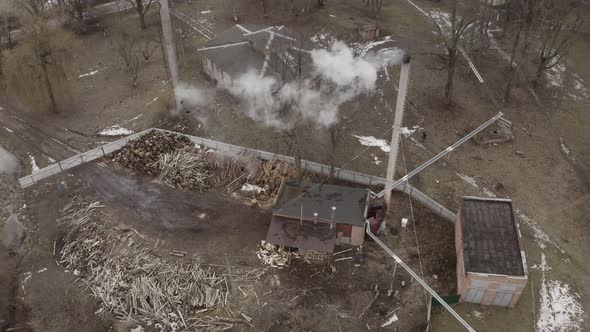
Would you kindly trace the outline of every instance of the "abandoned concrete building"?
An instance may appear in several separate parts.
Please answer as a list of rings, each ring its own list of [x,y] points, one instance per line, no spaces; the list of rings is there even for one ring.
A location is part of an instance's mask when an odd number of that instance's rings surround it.
[[[507,199],[465,197],[455,223],[455,240],[457,255],[457,264],[458,292],[461,296],[460,301],[465,302],[512,307],[516,304],[528,280],[525,255],[517,221],[515,220],[511,200]]]
[[[333,252],[334,246],[347,244],[360,247],[364,241],[364,227],[367,214],[369,195],[368,189],[322,184],[303,185],[285,184],[281,189],[276,199],[266,240],[270,243],[290,247],[297,248],[301,251],[313,251],[325,253]]]
[[[311,58],[308,52],[310,41],[301,37],[297,38],[294,33],[288,31],[282,26],[239,25],[238,24],[220,34],[215,38],[211,40],[198,50],[202,56],[203,71],[210,78],[227,87],[233,86],[235,79],[249,71],[255,71],[260,77],[273,76],[283,81],[287,81],[307,76],[311,67]]]

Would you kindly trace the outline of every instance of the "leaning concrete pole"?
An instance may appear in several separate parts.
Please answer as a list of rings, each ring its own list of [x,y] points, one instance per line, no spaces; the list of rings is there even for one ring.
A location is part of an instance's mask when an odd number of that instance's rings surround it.
[[[392,131],[392,135],[386,179],[385,188],[383,210],[382,214],[383,218],[380,229],[380,231],[383,231],[389,218],[389,212],[391,200],[393,180],[395,174],[399,143],[401,128],[401,124],[402,124],[409,81],[410,67],[410,56],[405,54],[401,65],[401,69],[394,120]]]
[[[172,83],[173,93],[176,105],[176,110],[180,110],[180,102],[176,96],[176,89],[179,82],[179,78],[177,62],[176,50],[174,46],[171,19],[168,0],[160,0],[160,12],[162,28],[163,40],[166,55],[166,59],[169,70],[171,83]]]

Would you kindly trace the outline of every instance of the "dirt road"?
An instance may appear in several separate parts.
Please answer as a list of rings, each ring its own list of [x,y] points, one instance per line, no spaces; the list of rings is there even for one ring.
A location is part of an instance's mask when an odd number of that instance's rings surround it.
[[[24,331],[37,330],[68,330],[73,329],[93,331],[103,331],[109,329],[107,321],[93,314],[97,308],[96,301],[83,291],[71,285],[76,277],[71,274],[64,272],[56,263],[52,250],[53,242],[38,236],[36,223],[28,223],[23,220],[26,230],[25,238],[21,244],[9,251],[0,245],[0,298],[0,328],[13,328]],[[45,123],[41,124],[24,116],[18,116],[7,110],[5,102],[0,112],[0,127],[4,127],[9,136],[2,142],[16,147],[15,152],[19,154],[35,151],[39,154],[58,160],[77,154],[77,150],[57,138],[47,134],[46,129],[56,133],[61,131]],[[0,201],[1,207],[14,205],[16,209],[23,209],[26,205],[21,197],[14,202],[4,199]],[[57,208],[52,213],[48,213],[45,217],[55,219]],[[20,213],[19,218],[26,218],[26,214]],[[5,213],[1,213],[0,218],[6,218]],[[3,226],[0,233],[7,231]],[[66,132],[64,135],[65,139],[70,134]],[[108,173],[100,175],[108,177]]]

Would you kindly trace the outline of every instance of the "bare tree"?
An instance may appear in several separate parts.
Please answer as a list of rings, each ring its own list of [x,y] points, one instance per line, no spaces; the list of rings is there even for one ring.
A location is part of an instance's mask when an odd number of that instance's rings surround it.
[[[81,23],[84,21],[84,16],[89,6],[89,0],[64,0],[64,7],[67,14],[73,19]]]
[[[446,49],[447,54],[441,58],[442,61],[445,65],[447,72],[447,78],[445,86],[445,99],[448,104],[452,103],[452,96],[455,70],[459,55],[459,49],[461,40],[469,26],[474,23],[472,10],[469,8],[460,16],[457,11],[457,0],[452,0],[452,10],[448,21],[442,20],[439,18],[435,18],[432,13],[427,13],[434,24],[441,38],[443,44]]]
[[[123,61],[125,68],[130,67],[134,56],[137,52],[137,39],[125,33],[119,37],[111,39],[111,44],[113,48],[117,53]]]
[[[140,62],[137,53],[132,55],[130,63],[127,69],[131,79],[133,87],[136,88],[137,86],[139,76]]]
[[[9,15],[0,14],[0,44],[3,44],[5,42],[8,47],[11,48],[14,46],[14,41],[12,37],[12,34],[15,28],[18,23],[18,20],[16,16],[8,14]]]
[[[144,39],[140,48],[139,47],[139,52],[146,63],[148,63],[153,54],[157,49],[157,43],[150,39]]]
[[[144,47],[147,47],[147,50],[142,47],[138,47],[138,39],[125,33],[118,37],[111,39],[111,44],[113,48],[117,53],[122,61],[126,72],[129,74],[133,87],[137,87],[138,77],[139,77],[140,65],[139,55],[141,54],[147,62],[155,50],[155,47],[151,50],[148,43],[144,44]]]
[[[536,18],[542,3],[540,0],[516,0],[511,2],[510,7],[510,17],[514,24],[510,27],[505,27],[508,32],[511,27],[514,37],[510,51],[509,67],[510,73],[510,77],[504,95],[504,100],[509,100],[512,89],[519,72],[526,72],[526,65],[527,59],[526,54],[526,50],[529,44],[528,39],[530,28]],[[519,66],[516,65],[516,61],[519,54],[518,50],[520,45],[522,45],[522,51],[520,54],[522,60]]]
[[[36,17],[46,16],[49,5],[49,0],[22,0],[21,5],[25,11],[29,13],[31,16]]]
[[[264,16],[267,17],[268,15],[268,10],[266,0],[260,0],[260,3],[263,10]]]
[[[371,11],[376,12],[374,13],[379,13],[383,5],[383,0],[362,0],[365,5],[371,9]]]
[[[577,16],[573,22],[569,24],[563,22],[561,18],[554,15],[550,14],[542,14],[539,21],[539,27],[540,33],[539,37],[541,45],[538,50],[537,55],[538,65],[532,82],[534,87],[537,85],[542,76],[545,71],[554,67],[561,63],[564,56],[566,56],[570,46],[576,35],[582,23],[580,16]]]
[[[5,78],[12,93],[28,106],[33,107],[49,108],[52,112],[58,112],[65,108],[68,101],[68,83],[65,70],[69,57],[72,40],[69,34],[61,29],[50,24],[46,18],[38,17],[24,26],[25,37],[19,45],[6,52],[4,61]]]
[[[127,0],[127,2],[131,4],[138,14],[140,22],[140,27],[143,29],[147,29],[147,26],[145,20],[145,16],[149,9],[153,1],[154,0]],[[167,0],[161,0],[164,1],[169,1]]]

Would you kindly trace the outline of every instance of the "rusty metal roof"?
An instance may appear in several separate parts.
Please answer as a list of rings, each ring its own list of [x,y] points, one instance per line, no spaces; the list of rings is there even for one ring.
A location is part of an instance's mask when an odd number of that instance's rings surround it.
[[[511,200],[505,199],[494,199],[465,197],[460,212],[464,254],[464,264],[466,272],[490,273],[495,274],[518,276],[524,276],[524,270],[517,225],[514,217]]]

